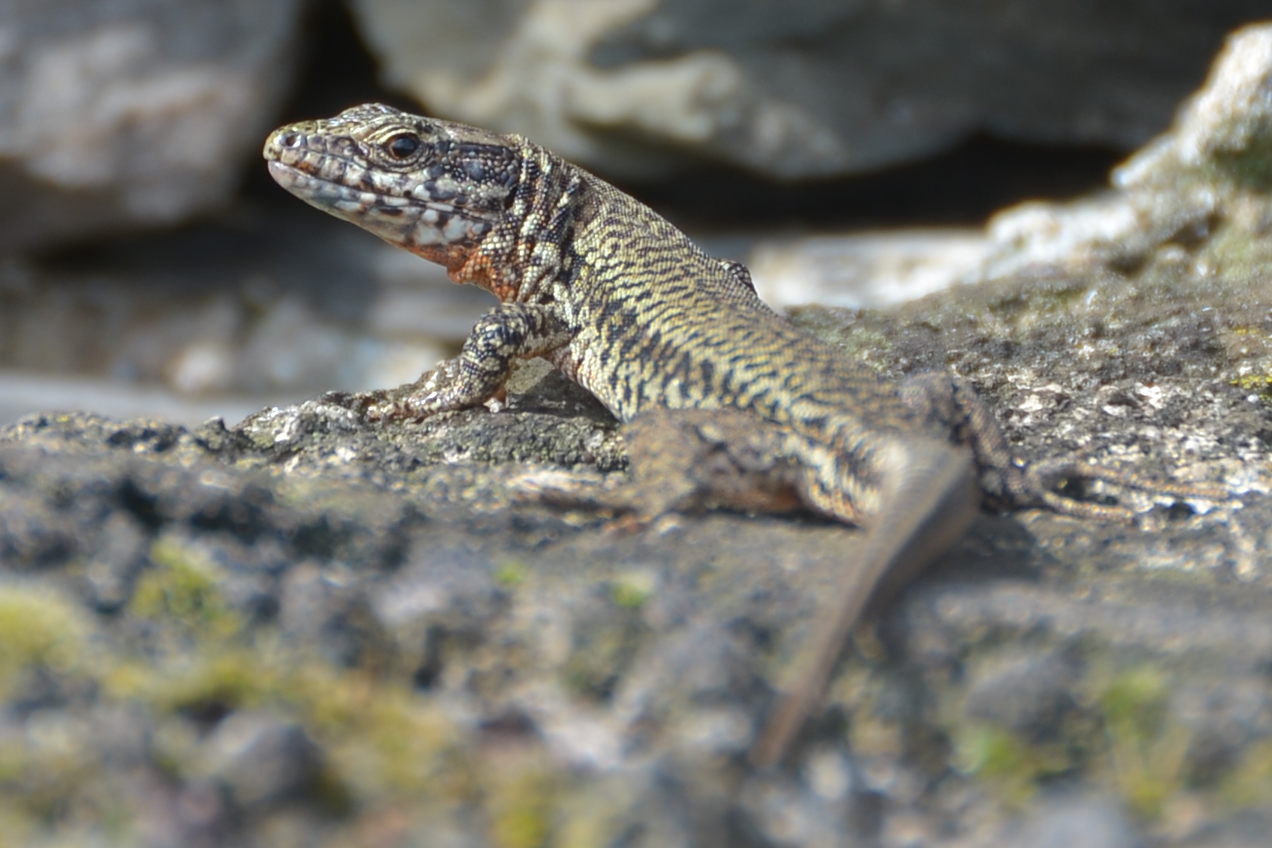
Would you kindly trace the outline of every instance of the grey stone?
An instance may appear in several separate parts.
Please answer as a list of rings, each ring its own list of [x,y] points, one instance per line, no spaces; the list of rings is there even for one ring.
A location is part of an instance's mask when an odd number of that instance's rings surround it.
[[[1107,798],[1074,796],[1058,793],[1040,800],[1037,810],[1021,823],[1018,831],[1004,837],[1004,841],[990,844],[1009,844],[1027,846],[1034,848],[1067,848],[1080,845],[1086,848],[1140,848],[1148,843],[1125,812]]]
[[[38,246],[99,233],[178,223],[225,202],[240,182],[240,165],[257,147],[291,78],[299,0],[165,2],[161,0],[48,0],[44,2],[5,0],[0,5],[0,198],[0,251]]]
[[[526,135],[566,156],[619,175],[668,173],[686,152],[779,178],[802,178],[868,171],[945,151],[975,131],[1026,142],[1135,146],[1165,125],[1177,100],[1194,85],[1224,32],[1267,11],[1260,2],[1189,3],[1160,15],[1138,6],[1030,2],[961,4],[884,2],[753,4],[741,10],[728,0],[627,0],[604,3],[502,1],[421,6],[408,0],[356,0],[351,7],[388,83],[407,91],[433,112]]]
[[[1071,271],[1096,266],[1122,273],[1147,265],[1192,265],[1199,273],[1208,273],[1207,247],[1233,234],[1258,231],[1272,177],[1268,167],[1272,136],[1272,26],[1261,23],[1234,33],[1214,63],[1205,85],[1182,106],[1171,129],[1137,152],[1112,174],[1112,191],[1066,204],[1030,203],[1001,213],[989,224],[990,252],[981,270],[984,276],[998,276],[1029,267],[1064,265]]]
[[[222,785],[235,805],[248,812],[294,799],[318,782],[323,764],[322,752],[301,725],[280,720],[272,714],[240,710],[220,722],[202,748],[207,774]]]
[[[1007,728],[1028,738],[1042,740],[1057,733],[1071,713],[1078,711],[1073,695],[1074,683],[1078,675],[1072,661],[1060,656],[1049,656],[1039,651],[1017,652],[1007,649],[998,656],[989,656],[969,670],[969,690],[965,708],[967,717],[974,721],[985,721],[999,727]]]

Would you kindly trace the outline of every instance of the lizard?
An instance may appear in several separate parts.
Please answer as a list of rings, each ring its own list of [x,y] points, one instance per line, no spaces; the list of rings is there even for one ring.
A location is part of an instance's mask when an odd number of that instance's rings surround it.
[[[457,357],[443,361],[393,398],[383,391],[361,395],[360,408],[369,419],[416,419],[500,398],[515,360],[541,356],[594,395],[624,426],[633,477],[651,494],[647,510],[687,510],[700,506],[779,512],[798,506],[864,530],[858,555],[817,617],[805,664],[776,700],[749,753],[757,768],[781,763],[810,712],[815,710],[843,647],[860,621],[963,535],[980,509],[1043,508],[1079,517],[1128,518],[1129,507],[1077,499],[1060,491],[1064,482],[1095,481],[1183,497],[1226,498],[1217,487],[1157,481],[1075,460],[1028,462],[1016,456],[986,402],[962,378],[938,372],[891,383],[762,303],[743,264],[713,257],[655,211],[601,179],[522,137],[407,113],[383,104],[365,104],[324,119],[292,123],[270,133],[263,152],[274,181],[302,200],[444,268],[454,282],[482,286],[500,302],[476,322]],[[662,470],[679,464],[685,483],[668,484]]]

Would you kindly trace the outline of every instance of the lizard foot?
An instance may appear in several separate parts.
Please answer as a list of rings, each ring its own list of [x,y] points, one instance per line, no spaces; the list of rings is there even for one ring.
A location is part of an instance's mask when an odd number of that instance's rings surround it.
[[[578,510],[595,513],[606,520],[600,532],[610,536],[632,535],[651,527],[660,533],[680,523],[679,515],[652,508],[646,491],[630,479],[588,471],[538,470],[523,475],[512,481],[514,503],[531,503],[566,510]]]
[[[386,390],[382,389],[364,392],[327,392],[320,398],[323,402],[346,408],[360,416],[364,421],[377,422],[411,419],[418,420],[426,416],[416,415],[398,394],[402,389]]]
[[[419,421],[437,414],[479,405],[484,402],[502,403],[504,396],[502,388],[487,397],[475,396],[464,390],[463,370],[460,358],[441,360],[433,370],[424,373],[415,381],[395,388],[353,393],[329,392],[322,397],[324,401],[350,409],[368,421],[381,422],[404,420]]]
[[[1130,507],[1079,499],[1062,491],[1064,487],[1075,483],[1098,482],[1153,495],[1174,497],[1181,500],[1196,500],[1219,502],[1232,500],[1235,495],[1223,486],[1203,483],[1190,483],[1147,478],[1132,472],[1120,471],[1073,459],[1054,459],[1027,464],[1023,470],[1023,478],[1026,486],[1041,503],[1056,513],[1070,516],[1132,521],[1138,512]]]
[[[403,418],[421,420],[439,412],[454,410],[472,404],[468,398],[464,398],[460,389],[462,369],[460,360],[455,358],[440,361],[433,369],[424,373],[415,382],[399,388],[400,393],[391,405],[383,409],[380,416],[385,419],[398,419]]]

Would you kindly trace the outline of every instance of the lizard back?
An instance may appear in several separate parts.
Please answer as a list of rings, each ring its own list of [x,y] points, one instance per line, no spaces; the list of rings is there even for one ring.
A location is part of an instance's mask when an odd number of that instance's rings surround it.
[[[852,522],[878,505],[879,452],[891,437],[951,442],[949,425],[913,408],[895,388],[839,350],[801,330],[762,304],[743,265],[709,256],[662,216],[604,181],[527,140],[371,104],[350,109],[333,118],[290,125],[272,133],[264,151],[275,179],[310,204],[361,226],[385,240],[445,266],[453,281],[477,284],[493,292],[517,320],[473,330],[475,335],[517,334],[519,355],[543,355],[625,421],[651,409],[729,408],[747,411],[781,428],[784,452],[797,457],[811,476],[814,507]],[[487,397],[501,384],[501,363],[495,363],[482,388]],[[483,348],[486,359],[499,343],[497,337]]]

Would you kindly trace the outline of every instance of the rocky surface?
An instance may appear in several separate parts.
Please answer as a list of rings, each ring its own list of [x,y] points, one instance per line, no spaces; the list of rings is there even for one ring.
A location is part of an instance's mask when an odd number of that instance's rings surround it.
[[[839,568],[850,567],[859,532],[817,520],[720,514],[665,519],[633,532],[597,513],[551,506],[533,493],[545,479],[622,473],[622,447],[612,419],[554,373],[527,372],[506,410],[457,413],[419,424],[368,427],[332,401],[263,411],[234,427],[44,414],[0,431],[0,639],[1,826],[28,844],[76,844],[103,832],[114,845],[416,844],[569,845],[839,845],[848,833],[866,844],[994,845],[1028,837],[1029,842],[1186,845],[1239,835],[1272,801],[1272,580],[1271,417],[1264,394],[1242,387],[1241,373],[1267,365],[1245,339],[1266,320],[1267,297],[1236,279],[1201,279],[1171,270],[1128,277],[1026,273],[884,313],[801,312],[800,320],[891,376],[948,365],[980,384],[1027,457],[1071,453],[1156,475],[1226,482],[1238,499],[1216,506],[1142,502],[1136,527],[1060,518],[1043,512],[986,517],[857,644],[835,678],[828,705],[785,770],[755,774],[742,758]]]
[[[970,533],[851,645],[819,713],[785,768],[759,774],[743,758],[837,573],[851,565],[860,532],[804,516],[668,516],[642,528],[539,496],[556,483],[610,480],[623,473],[622,437],[607,413],[561,377],[532,366],[519,375],[506,409],[465,411],[418,423],[368,427],[331,397],[259,411],[236,425],[108,418],[84,412],[40,412],[0,430],[0,843],[29,845],[204,845],[785,846],[1242,846],[1259,843],[1272,824],[1272,375],[1268,158],[1270,28],[1235,37],[1206,87],[1163,138],[1125,167],[1103,198],[1005,213],[963,286],[884,310],[798,309],[796,319],[889,379],[944,367],[974,380],[1025,458],[1073,455],[1158,477],[1223,483],[1234,497],[1223,504],[1159,501],[1096,488],[1078,495],[1120,499],[1139,510],[1131,526],[1030,512],[978,518]],[[5,267],[0,296],[24,283]],[[310,235],[313,252],[337,244]]]
[[[1042,263],[1079,268],[1095,263],[1118,269],[1134,269],[1146,262],[1189,262],[1198,273],[1212,273],[1210,261],[1243,265],[1243,273],[1257,274],[1262,270],[1248,263],[1258,256],[1233,256],[1223,238],[1234,237],[1239,241],[1258,236],[1266,227],[1267,199],[1272,183],[1272,26],[1253,26],[1233,35],[1217,58],[1205,86],[1182,105],[1172,128],[1122,164],[1112,175],[1113,192],[1066,205],[1030,204],[1000,214],[988,227],[993,250],[981,273],[998,276],[1028,265]]]

